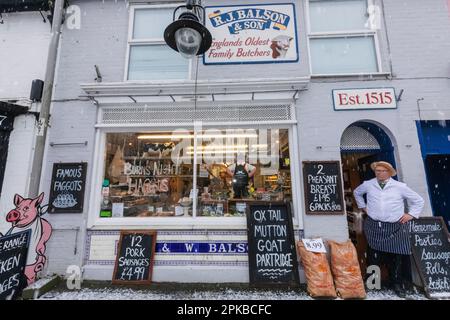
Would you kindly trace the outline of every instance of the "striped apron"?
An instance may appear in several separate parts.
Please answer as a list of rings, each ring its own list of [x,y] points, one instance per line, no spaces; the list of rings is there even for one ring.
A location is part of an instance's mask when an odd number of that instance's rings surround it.
[[[409,226],[410,222],[403,224],[399,222],[392,223],[388,222],[383,222],[374,220],[368,216],[364,222],[364,232],[369,245],[372,249],[384,252],[407,255],[411,254],[411,249],[409,237]]]

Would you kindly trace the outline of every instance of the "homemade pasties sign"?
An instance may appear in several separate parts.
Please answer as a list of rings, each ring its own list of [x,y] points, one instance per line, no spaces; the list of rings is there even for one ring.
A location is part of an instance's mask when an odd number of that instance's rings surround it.
[[[410,240],[412,249],[412,253],[427,295],[430,298],[450,298],[450,237],[446,228],[446,225],[442,217],[423,217],[425,218],[416,219],[410,222]]]
[[[212,46],[204,55],[204,64],[252,63],[263,63],[294,62],[298,61],[298,49],[296,31],[295,8],[294,4],[267,4],[263,5],[206,7],[206,27],[211,31],[213,39]]]

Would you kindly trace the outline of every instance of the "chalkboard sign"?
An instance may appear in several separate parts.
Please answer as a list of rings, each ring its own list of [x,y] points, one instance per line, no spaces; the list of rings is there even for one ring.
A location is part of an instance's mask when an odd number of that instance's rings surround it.
[[[112,283],[115,284],[150,284],[151,282],[153,264],[156,241],[156,231],[121,231],[116,260]]]
[[[83,206],[84,198],[87,163],[54,163],[53,169],[49,199],[49,213],[79,213],[83,212]]]
[[[24,287],[26,287],[27,283],[24,273],[30,239],[31,230],[25,231],[6,236],[0,238],[0,300],[11,300],[16,298],[21,292]]]
[[[299,284],[297,259],[290,206],[284,203],[272,203],[262,204],[250,203],[247,210],[248,251],[249,261],[249,269],[250,283],[257,285],[275,284],[278,285],[297,285]]]
[[[343,194],[340,161],[303,161],[303,173],[305,200],[306,214],[344,214],[345,212],[343,198]]]
[[[413,257],[425,290],[427,297],[432,298],[450,298],[450,246],[448,230],[442,217],[426,217],[417,219],[411,221],[410,226],[410,238]]]
[[[15,117],[11,115],[8,115],[8,113],[1,113],[0,111],[0,130],[3,131],[12,131]]]

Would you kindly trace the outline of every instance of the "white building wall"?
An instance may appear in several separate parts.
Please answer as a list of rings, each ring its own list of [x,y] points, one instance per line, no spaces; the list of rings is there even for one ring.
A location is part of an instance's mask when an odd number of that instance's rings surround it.
[[[425,216],[431,213],[424,169],[415,122],[420,119],[417,107],[417,100],[423,97],[421,119],[450,119],[449,65],[450,38],[450,27],[446,0],[435,0],[427,2],[416,0],[406,1],[384,0],[387,31],[383,25],[379,35],[383,72],[390,72],[391,62],[393,75],[370,77],[313,78],[306,91],[300,92],[296,107],[298,120],[299,162],[306,160],[340,160],[339,144],[341,136],[346,127],[356,121],[369,120],[380,124],[392,136],[400,178],[426,199]],[[49,141],[66,142],[88,142],[87,146],[56,148],[48,147],[43,179],[43,191],[48,190],[50,184],[52,164],[59,161],[68,162],[87,161],[88,165],[84,212],[80,214],[53,214],[49,218],[56,231],[48,244],[49,260],[48,271],[63,274],[69,264],[84,264],[90,256],[85,229],[87,216],[91,205],[88,201],[91,190],[96,112],[92,102],[81,99],[80,83],[93,83],[95,78],[94,65],[99,65],[104,82],[121,82],[124,76],[128,20],[128,9],[125,1],[71,1],[81,8],[81,30],[64,30],[61,41],[60,62],[55,91],[55,102],[52,108],[55,121],[49,132]],[[298,63],[287,64],[222,66],[199,66],[199,79],[212,79],[283,78],[309,76],[309,59],[307,51],[305,1],[296,0],[300,58]],[[395,110],[359,111],[336,112],[332,109],[331,90],[346,88],[367,88],[371,87],[395,87],[397,94],[404,88],[404,93]],[[304,233],[306,237],[318,236],[339,241],[348,239],[347,222],[345,216],[304,216]],[[154,279],[158,281],[171,281],[194,280],[200,277],[210,279],[201,273],[207,269],[194,266],[182,268],[186,274],[177,278],[178,267],[155,266]],[[111,280],[112,266],[110,260],[105,263],[88,265],[86,271],[87,278]],[[245,281],[248,267],[243,267],[236,274],[235,281]],[[207,1],[206,5],[230,4],[228,1]],[[250,1],[232,1],[241,4],[255,3]],[[211,272],[218,272],[219,268],[212,268]],[[223,279],[231,280],[224,275]]]
[[[18,104],[30,106],[29,98],[32,80],[37,79],[44,80],[50,36],[50,22],[44,23],[39,12],[28,12],[26,13],[13,13],[3,14],[4,23],[0,25],[0,100],[18,100]],[[15,192],[26,197],[28,186],[34,145],[35,123],[35,115],[23,115],[15,117],[14,128],[10,136],[8,155],[2,192],[0,199],[0,232],[5,232],[11,225],[5,221],[6,214],[14,207],[13,202]]]
[[[14,13],[2,14],[4,23],[0,25],[0,42],[1,46],[0,55],[0,69],[2,74],[0,78],[0,98],[3,100],[8,99],[29,98],[32,79],[39,79],[44,80],[50,34],[50,24],[47,20],[45,24],[39,12],[27,13]]]

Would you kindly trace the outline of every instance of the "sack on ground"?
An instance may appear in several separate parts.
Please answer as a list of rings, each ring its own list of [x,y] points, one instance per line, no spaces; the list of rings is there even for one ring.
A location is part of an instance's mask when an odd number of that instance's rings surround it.
[[[304,267],[307,284],[307,292],[313,297],[330,297],[334,298],[337,297],[329,264],[325,253],[317,253],[306,250],[302,241],[297,241],[297,250],[301,259],[301,261]]]
[[[344,299],[358,298],[362,299],[366,297],[366,294],[360,268],[358,261],[357,252],[351,240],[349,240],[343,243],[340,243],[332,241],[328,241],[331,253],[331,267],[336,288],[337,295]]]

